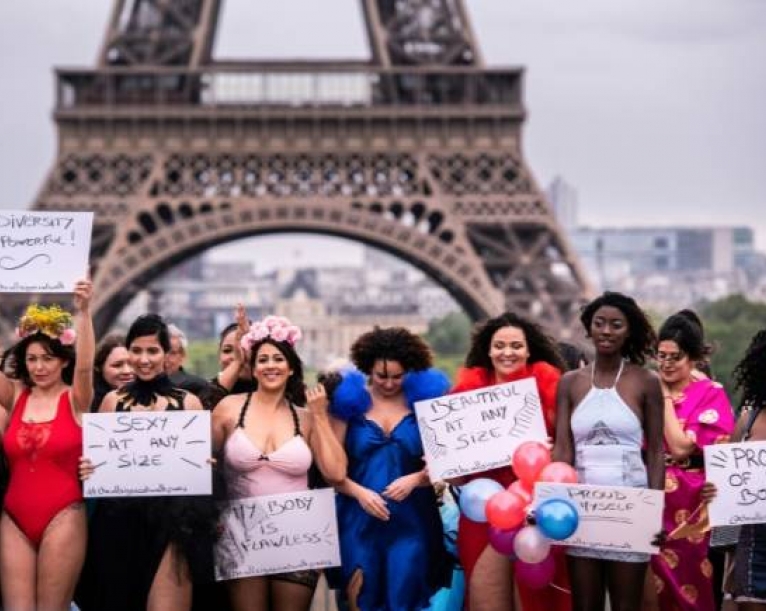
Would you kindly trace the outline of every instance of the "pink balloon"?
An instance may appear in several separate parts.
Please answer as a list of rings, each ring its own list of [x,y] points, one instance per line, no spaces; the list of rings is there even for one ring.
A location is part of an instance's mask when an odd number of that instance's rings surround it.
[[[509,485],[507,489],[508,491],[517,495],[528,505],[532,502],[533,498],[533,491],[529,489],[525,483],[521,480],[516,480]]]
[[[516,449],[512,457],[512,466],[515,473],[518,478],[531,486],[537,480],[539,475],[543,468],[551,462],[550,452],[544,444],[534,441],[521,443]]]
[[[487,502],[485,510],[486,516],[489,524],[499,529],[506,530],[518,527],[524,520],[526,516],[526,504],[523,499],[514,493],[504,490],[491,496]]]
[[[540,563],[549,555],[551,546],[550,540],[547,539],[536,526],[524,526],[517,534],[514,540],[514,552],[520,561],[532,564]]]
[[[489,541],[493,548],[499,553],[511,557],[511,559],[515,559],[516,557],[514,552],[513,543],[517,533],[520,532],[518,528],[506,530],[502,530],[490,525],[489,528]]]
[[[576,470],[569,464],[562,462],[552,462],[543,469],[540,474],[539,481],[543,482],[558,483],[577,483],[578,479]]]
[[[521,561],[516,561],[515,566],[516,580],[530,588],[535,589],[541,589],[549,585],[554,578],[556,565],[554,555],[551,554],[539,563],[528,563]]]

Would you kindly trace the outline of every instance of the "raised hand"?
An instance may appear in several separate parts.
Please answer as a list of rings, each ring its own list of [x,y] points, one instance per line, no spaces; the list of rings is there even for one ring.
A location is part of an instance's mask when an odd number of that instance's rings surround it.
[[[307,407],[312,414],[316,416],[325,416],[328,414],[329,402],[325,388],[322,384],[318,384],[306,390],[307,403]]]
[[[92,281],[89,279],[79,280],[75,285],[74,290],[74,307],[76,311],[86,313],[89,311],[90,303],[92,298],[93,288]]]

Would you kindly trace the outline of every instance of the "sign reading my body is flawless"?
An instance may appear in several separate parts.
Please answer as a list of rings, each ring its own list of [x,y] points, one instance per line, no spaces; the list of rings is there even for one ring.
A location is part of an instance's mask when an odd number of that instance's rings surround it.
[[[84,496],[89,497],[128,497],[194,495],[209,495],[212,491],[210,413],[205,411],[126,412],[83,414],[83,437],[84,453],[95,466],[94,472],[84,483]]]
[[[0,210],[0,292],[43,293],[71,293],[76,281],[87,277],[93,218],[93,212],[48,212]]]
[[[616,486],[603,486],[580,484],[562,484],[537,482],[535,486],[535,508],[546,499],[557,498],[569,500],[578,511],[579,519],[577,530],[570,538],[552,543],[563,545],[608,551],[635,552],[659,554],[659,547],[651,544],[662,528],[662,516],[664,505],[664,491],[651,489]]]
[[[340,566],[340,559],[334,490],[327,488],[248,498],[224,503],[220,519],[221,533],[217,541],[215,551],[215,570],[217,581],[255,576]]]
[[[527,378],[513,382],[418,402],[415,407],[430,478],[435,481],[481,472],[496,468],[509,466],[516,447],[526,441],[534,440],[545,442],[547,435],[535,378]]]
[[[739,443],[705,445],[704,450],[706,479],[715,484],[718,492],[708,508],[711,526],[766,523],[766,442],[743,442]]]

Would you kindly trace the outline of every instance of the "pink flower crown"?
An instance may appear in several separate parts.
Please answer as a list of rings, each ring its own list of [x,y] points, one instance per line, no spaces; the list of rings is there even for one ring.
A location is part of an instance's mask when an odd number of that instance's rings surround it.
[[[279,316],[267,316],[263,320],[254,322],[250,326],[249,331],[241,338],[241,346],[245,351],[250,352],[255,344],[269,337],[276,342],[285,342],[292,346],[302,338],[302,333],[298,326],[292,324],[287,318]]]

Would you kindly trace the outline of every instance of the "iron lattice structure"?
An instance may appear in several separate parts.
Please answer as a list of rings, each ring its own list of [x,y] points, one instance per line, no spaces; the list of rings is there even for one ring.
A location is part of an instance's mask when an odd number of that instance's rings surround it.
[[[220,0],[116,0],[96,69],[57,69],[58,157],[33,206],[39,210],[93,210],[96,216],[91,259],[94,270],[96,327],[103,332],[138,291],[175,264],[211,246],[242,237],[272,232],[299,231],[342,236],[383,248],[427,272],[475,318],[496,314],[507,308],[529,313],[565,338],[589,287],[575,256],[525,162],[520,143],[525,116],[522,68],[485,68],[462,0],[361,0],[371,49],[371,61],[324,62],[214,61],[211,53],[221,6]]]

